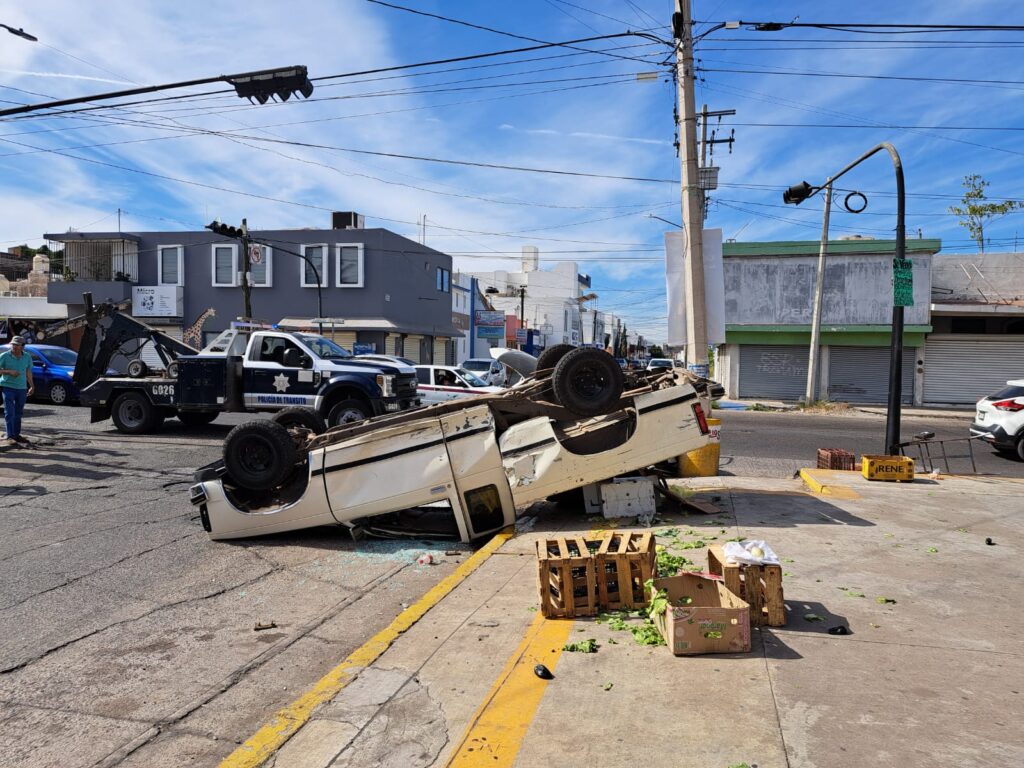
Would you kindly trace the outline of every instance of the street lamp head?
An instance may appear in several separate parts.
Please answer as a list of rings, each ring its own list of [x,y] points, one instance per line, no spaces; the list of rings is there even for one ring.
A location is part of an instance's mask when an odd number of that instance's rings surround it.
[[[818,190],[805,181],[803,181],[798,184],[792,186],[783,193],[783,199],[785,204],[791,204],[798,205],[815,193]]]

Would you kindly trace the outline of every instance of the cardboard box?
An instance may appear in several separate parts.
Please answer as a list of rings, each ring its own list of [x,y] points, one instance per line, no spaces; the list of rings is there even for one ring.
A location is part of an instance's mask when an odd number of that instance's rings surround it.
[[[654,620],[674,655],[692,655],[714,653],[738,653],[749,652],[751,648],[749,604],[728,590],[722,581],[691,574],[682,574],[678,576],[654,580],[654,587],[668,594],[669,606],[663,615]]]

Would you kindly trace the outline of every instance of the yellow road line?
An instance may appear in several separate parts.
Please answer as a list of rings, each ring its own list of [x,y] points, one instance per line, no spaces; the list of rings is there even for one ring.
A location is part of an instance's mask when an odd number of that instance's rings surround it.
[[[220,763],[220,768],[256,768],[270,757],[307,722],[315,709],[332,698],[355,678],[362,669],[371,664],[401,635],[483,563],[514,534],[510,532],[501,532],[456,568],[454,572],[446,577],[396,617],[389,626],[372,637],[316,683],[307,692],[275,714],[272,719]]]
[[[840,483],[832,482],[832,471],[804,468],[799,471],[800,477],[810,488],[814,492],[822,495],[845,500],[854,500],[862,498],[854,489]]]
[[[574,624],[572,620],[547,620],[538,613],[518,647],[510,657],[481,705],[476,711],[458,745],[446,764],[446,768],[507,768],[514,763],[524,738],[545,692],[548,682],[536,676],[533,670],[536,664],[543,664],[553,672]]]

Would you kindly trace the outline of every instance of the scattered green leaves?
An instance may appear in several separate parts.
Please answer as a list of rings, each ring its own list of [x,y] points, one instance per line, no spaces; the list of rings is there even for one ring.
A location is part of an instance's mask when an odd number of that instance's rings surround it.
[[[793,559],[784,557],[780,559],[782,563],[791,564],[797,562]]]
[[[864,598],[867,596],[862,592],[857,591],[852,589],[847,591],[846,589],[845,594],[851,597],[860,598]]]
[[[650,619],[646,619],[643,624],[630,626],[630,630],[635,642],[639,645],[654,646],[665,645],[665,641],[658,629]]]
[[[587,653],[595,653],[598,651],[599,645],[595,639],[591,638],[581,641],[568,643],[563,646],[563,650],[570,652]]]
[[[697,539],[698,540],[683,542],[679,542],[678,547],[682,549],[698,549],[703,548],[707,546],[703,540]]]
[[[651,595],[647,612],[648,618],[652,619],[662,615],[666,612],[668,605],[668,598],[667,593],[656,588],[653,583],[653,579],[648,579],[644,585]]]
[[[877,596],[876,599],[876,603],[885,605],[886,604],[896,604],[897,602],[896,600],[888,597],[882,596]]]
[[[937,553],[940,551],[935,547],[928,547],[927,550],[928,553]]]
[[[956,532],[965,533],[969,532],[968,531],[967,528],[961,527],[956,529]]]
[[[614,684],[614,683],[610,682],[606,682],[602,687],[604,691],[609,691],[613,688]]]
[[[538,610],[537,606],[528,606],[527,610],[531,612],[535,612]]]
[[[657,573],[659,577],[667,577],[677,575],[684,565],[692,564],[692,561],[680,555],[676,555],[663,549],[658,551],[656,557]]]
[[[706,631],[703,636],[708,639],[722,639],[722,631]]]

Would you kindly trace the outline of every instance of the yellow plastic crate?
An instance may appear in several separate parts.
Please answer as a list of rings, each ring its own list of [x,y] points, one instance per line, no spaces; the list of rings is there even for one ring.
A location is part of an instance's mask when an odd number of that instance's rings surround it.
[[[869,480],[898,481],[913,481],[915,464],[913,459],[903,456],[875,455],[863,455],[861,459],[863,477]]]

